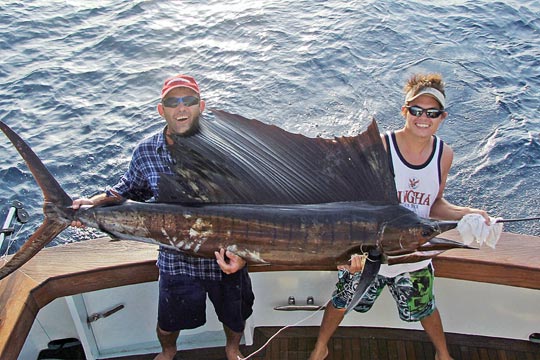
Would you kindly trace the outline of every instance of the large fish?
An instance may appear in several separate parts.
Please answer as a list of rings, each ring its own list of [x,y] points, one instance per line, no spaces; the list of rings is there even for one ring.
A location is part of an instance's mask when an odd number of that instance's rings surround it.
[[[169,147],[173,158],[170,166],[172,175],[162,174],[160,178],[160,198],[155,202],[128,201],[110,206],[95,206],[74,211],[71,207],[72,201],[30,147],[4,123],[0,121],[0,127],[21,154],[44,194],[44,222],[9,261],[0,270],[0,280],[25,263],[76,219],[87,226],[96,228],[115,238],[155,243],[197,256],[213,257],[216,250],[225,248],[241,256],[251,264],[319,265],[323,268],[346,262],[352,254],[366,253],[375,261],[367,261],[369,280],[377,273],[379,263],[403,263],[432,257],[450,248],[468,248],[461,243],[435,237],[456,226],[456,222],[435,221],[418,217],[415,213],[399,205],[393,180],[377,126],[374,119],[365,132],[355,136],[330,139],[312,138],[290,133],[277,127],[218,110],[212,110],[213,115],[201,119],[199,131],[195,135],[175,138],[175,144]]]

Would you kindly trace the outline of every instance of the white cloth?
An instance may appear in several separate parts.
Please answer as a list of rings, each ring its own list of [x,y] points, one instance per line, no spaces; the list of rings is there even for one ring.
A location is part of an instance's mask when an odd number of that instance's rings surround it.
[[[457,229],[465,245],[469,245],[475,240],[480,246],[485,243],[485,244],[494,249],[500,237],[503,230],[503,223],[496,223],[497,219],[490,217],[491,222],[490,225],[486,225],[484,218],[479,214],[467,214],[458,222]]]

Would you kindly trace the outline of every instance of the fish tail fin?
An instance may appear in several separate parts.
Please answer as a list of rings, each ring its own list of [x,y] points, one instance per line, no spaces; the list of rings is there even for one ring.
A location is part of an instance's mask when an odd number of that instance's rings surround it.
[[[53,176],[26,142],[6,124],[0,121],[0,128],[10,140],[18,151],[32,173],[36,181],[42,190],[46,203],[49,202],[64,206],[68,206],[72,204],[72,200],[68,194],[64,191]]]
[[[38,229],[13,256],[6,262],[4,266],[0,268],[0,280],[6,277],[15,271],[28,261],[56,236],[69,226],[67,224],[55,221],[51,221],[46,219]]]
[[[71,197],[64,191],[56,180],[39,158],[25,141],[6,124],[0,120],[0,128],[10,140],[25,161],[29,169],[43,192],[44,200],[44,213],[45,219],[43,223],[39,228],[26,242],[8,262],[0,269],[0,280],[8,275],[24,264],[40,250],[56,237],[59,233],[69,226],[74,214],[74,210],[70,209],[72,202]]]

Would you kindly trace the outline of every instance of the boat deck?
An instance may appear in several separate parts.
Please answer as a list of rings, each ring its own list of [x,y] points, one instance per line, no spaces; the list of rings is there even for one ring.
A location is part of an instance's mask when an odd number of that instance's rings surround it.
[[[434,349],[426,334],[419,330],[412,330],[358,327],[348,328],[340,327],[329,342],[329,355],[326,360],[400,360],[404,359],[425,360],[434,360]],[[455,360],[540,360],[540,345],[525,341],[447,333],[446,335],[449,349]],[[314,346],[317,337],[318,327],[293,327],[285,330],[270,342],[268,346],[249,359],[262,360],[306,360]],[[225,360],[223,347],[217,348],[180,351],[175,358],[185,360]],[[255,330],[255,341],[253,346],[241,348],[245,357],[257,350],[273,335],[280,329],[275,327],[262,327]],[[155,354],[114,358],[118,360],[149,360],[154,358]]]
[[[39,310],[57,298],[97,290],[158,280],[155,264],[158,246],[130,241],[111,241],[106,237],[42,250],[24,266],[0,282],[0,358],[8,360],[17,358]],[[438,277],[499,284],[540,290],[540,237],[503,233],[496,250],[484,247],[480,250],[451,250],[434,258],[434,266]],[[270,345],[265,353],[290,354],[288,358],[305,358],[316,337],[316,330],[289,329]],[[389,337],[385,358],[382,354],[380,359],[393,358],[412,358],[408,354],[411,349],[428,354],[434,354],[424,339],[422,334],[406,335],[402,331],[393,336],[393,331],[376,330],[382,332],[377,334]],[[375,345],[372,329],[356,341],[351,328],[339,331],[332,341],[333,358],[349,358],[338,355],[349,351],[366,351],[364,344]],[[529,355],[518,356],[501,352],[508,348],[515,350],[514,344],[508,345],[503,345],[475,350],[479,357],[461,355],[463,359],[491,359],[495,352],[500,359],[538,359],[540,351],[535,344],[522,345],[531,349],[536,349],[536,357]],[[291,270],[336,270],[327,268],[307,267],[251,266],[249,272]],[[256,328],[258,336],[267,337],[276,329],[268,328]],[[496,340],[477,340],[479,345],[498,344]],[[449,334],[450,345],[455,346],[452,339],[466,340]],[[406,349],[407,357],[401,357],[403,350],[398,350],[400,343]],[[448,232],[445,237],[457,239],[459,234]],[[401,342],[405,338],[412,338],[418,341],[412,343]],[[459,348],[461,354],[467,351],[467,346]],[[263,357],[268,360],[286,357]],[[197,350],[196,355],[200,357],[202,350]],[[189,359],[189,351],[182,359]],[[215,359],[208,354],[208,359]],[[223,355],[221,348],[218,352]]]

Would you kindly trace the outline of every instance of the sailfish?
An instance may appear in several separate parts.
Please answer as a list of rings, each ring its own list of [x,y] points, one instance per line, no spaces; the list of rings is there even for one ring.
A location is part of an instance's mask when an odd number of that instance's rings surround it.
[[[168,146],[171,155],[170,174],[160,174],[159,198],[152,202],[125,201],[107,206],[96,206],[75,210],[71,208],[72,200],[29,146],[8,126],[0,120],[0,127],[18,150],[44,194],[44,222],[0,270],[0,279],[7,276],[25,263],[75,220],[98,229],[116,239],[141,241],[160,245],[197,256],[214,257],[214,251],[224,248],[242,257],[250,264],[295,266],[312,265],[323,268],[346,263],[353,254],[367,254],[369,258],[363,271],[360,287],[366,287],[377,274],[381,263],[395,264],[430,258],[451,248],[470,248],[461,243],[437,236],[457,226],[456,221],[439,221],[422,218],[399,204],[396,189],[376,121],[372,120],[367,129],[355,136],[328,138],[310,137],[289,132],[279,127],[219,110],[211,110],[211,114],[201,118],[198,131],[190,136],[174,136],[173,143]]]

